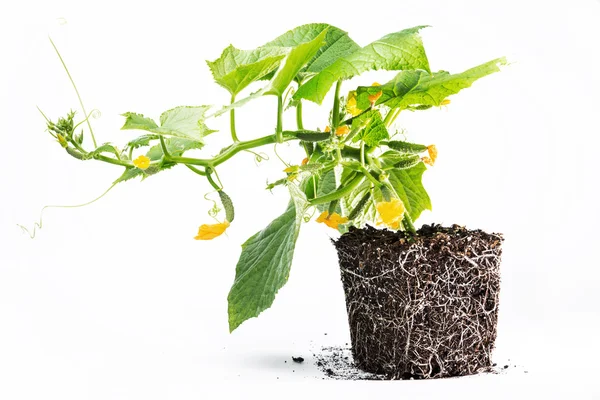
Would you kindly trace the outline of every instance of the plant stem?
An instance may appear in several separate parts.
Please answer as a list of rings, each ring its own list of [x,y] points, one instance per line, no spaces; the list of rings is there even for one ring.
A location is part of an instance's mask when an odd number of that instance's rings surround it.
[[[127,167],[132,167],[132,164],[124,161],[113,159],[113,158],[102,155],[98,154],[100,155],[95,156],[95,159],[106,162],[112,164]]]
[[[162,135],[160,135],[159,138],[162,151],[165,159],[168,160],[171,158],[170,153],[168,152],[166,144],[164,139]]]
[[[183,164],[192,171],[198,174],[199,175],[204,176],[208,175],[203,171],[202,171],[199,169],[187,164]]]
[[[297,128],[298,130],[302,130],[304,129],[303,122],[303,117],[302,113],[303,113],[302,105],[302,101],[300,100],[299,100],[296,106],[296,118]]]
[[[406,211],[402,220],[402,224],[405,230],[411,233],[416,233],[416,230],[414,226],[411,218]]]
[[[239,140],[237,136],[235,124],[235,110],[233,107],[230,111],[230,129],[232,138],[234,142],[235,143],[239,142]],[[235,101],[235,94],[232,94],[231,99],[231,103],[232,105]]]
[[[304,129],[303,122],[303,115],[302,102],[303,101],[299,100],[296,106],[296,118],[297,128],[298,130],[302,130]],[[306,154],[309,159],[312,154],[314,145],[312,143],[308,143],[304,141],[303,140],[302,144]]]
[[[364,167],[365,165],[365,145],[364,141],[361,140],[360,147],[360,161],[362,166]]]
[[[263,137],[247,141],[240,141],[228,147],[220,154],[211,159],[200,159],[185,157],[180,157],[172,156],[169,161],[186,164],[195,165],[199,165],[207,167],[214,167],[226,161],[239,152],[242,151],[258,147],[265,145],[277,143],[277,135],[269,135]],[[298,139],[291,136],[289,137],[283,137],[283,141],[296,140]]]
[[[283,110],[283,100],[281,95],[277,95],[278,102],[277,117],[276,138],[276,143],[283,143],[283,133],[282,135],[283,130],[282,126]]]
[[[340,97],[339,96],[342,80],[340,80],[342,79],[338,80],[336,84],[334,98],[332,114],[332,131],[336,132],[335,131],[339,124],[340,113],[339,104]]]
[[[49,36],[49,39],[63,66],[74,89],[78,98],[81,107],[84,115],[87,117],[87,113],[84,106],[82,99],[73,79],[61,55],[53,41]],[[89,121],[89,118],[86,118],[88,127],[89,128],[91,137],[93,142],[94,148],[97,148],[97,144],[95,138],[91,124]]]
[[[211,168],[207,168],[206,171],[206,175],[207,179],[213,188],[218,191],[222,190],[222,188],[213,180],[211,175],[213,171],[213,169]]]
[[[388,127],[393,123],[398,116],[401,110],[399,109],[401,108],[396,108],[398,109],[393,109],[389,111],[383,121],[385,126]]]

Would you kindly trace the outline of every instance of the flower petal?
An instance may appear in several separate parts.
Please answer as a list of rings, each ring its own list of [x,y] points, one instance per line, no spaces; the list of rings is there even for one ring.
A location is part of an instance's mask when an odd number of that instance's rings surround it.
[[[134,160],[133,159],[133,164],[138,168],[143,170],[147,169],[150,165],[150,160],[151,159],[144,155],[141,155]]]
[[[225,220],[223,223],[211,224],[204,224],[200,226],[197,236],[194,237],[194,239],[199,240],[210,240],[215,238],[219,236],[225,232],[225,231],[230,225],[229,221]]]

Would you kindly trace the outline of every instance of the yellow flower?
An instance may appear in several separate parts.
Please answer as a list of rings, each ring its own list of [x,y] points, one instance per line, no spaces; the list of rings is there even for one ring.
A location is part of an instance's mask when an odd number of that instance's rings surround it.
[[[348,99],[346,105],[346,111],[352,115],[352,116],[356,116],[362,112],[362,110],[358,109],[357,106],[356,91],[350,91],[348,95]]]
[[[304,158],[301,163],[302,166],[306,165],[309,161],[309,160],[308,158]]]
[[[438,153],[437,149],[435,145],[428,145],[427,148],[429,156],[430,160],[431,158],[432,164],[430,165],[433,165],[433,162],[434,164],[437,158],[438,154]]]
[[[290,182],[291,182],[297,179],[298,175],[299,174],[292,174],[288,176],[287,180]]]
[[[230,225],[229,221],[225,220],[224,222],[215,224],[204,224],[200,226],[197,236],[194,237],[194,239],[199,240],[210,240],[215,238],[219,236],[225,232],[225,231]]]
[[[450,104],[452,102],[448,99],[444,99],[440,104],[440,106],[442,106]]]
[[[377,100],[381,97],[382,93],[382,91],[380,91],[374,94],[368,95],[368,98],[372,105],[376,103]],[[374,83],[370,86],[382,86],[377,82],[372,82]]]
[[[386,201],[378,203],[376,207],[380,217],[378,224],[384,224],[393,229],[399,229],[402,218],[405,211],[404,205],[401,200],[393,197],[390,201]]]
[[[346,125],[339,126],[336,130],[335,134],[338,136],[343,136],[349,133],[350,132],[350,128]]]
[[[290,173],[297,172],[299,168],[296,166],[292,165],[284,169],[283,172]]]
[[[434,165],[434,161],[429,157],[425,156],[426,157],[422,157],[421,160],[426,164],[432,166]]]
[[[324,130],[324,132],[330,132],[331,130],[330,126],[326,126]]]
[[[143,155],[141,155],[134,160],[133,159],[133,164],[138,168],[143,170],[147,169],[150,165],[150,160],[147,156]]]
[[[324,223],[329,227],[334,229],[338,229],[338,225],[348,222],[348,217],[342,217],[336,213],[331,214],[327,211],[323,211],[320,215],[315,222]]]

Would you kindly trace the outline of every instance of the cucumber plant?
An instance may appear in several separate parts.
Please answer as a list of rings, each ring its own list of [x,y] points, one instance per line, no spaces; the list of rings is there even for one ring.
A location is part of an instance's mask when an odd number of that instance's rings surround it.
[[[216,172],[224,163],[240,152],[267,145],[295,141],[303,148],[306,158],[298,165],[287,166],[280,178],[268,185],[268,189],[287,188],[291,198],[284,212],[245,242],[236,269],[236,276],[228,297],[229,329],[233,331],[245,321],[271,306],[278,291],[287,281],[300,228],[314,209],[319,215],[315,220],[344,233],[350,226],[361,227],[368,223],[414,232],[414,222],[425,209],[431,209],[430,199],[421,182],[426,165],[433,165],[437,156],[436,147],[392,139],[389,129],[402,111],[421,111],[448,104],[448,97],[471,85],[476,80],[499,70],[506,60],[498,58],[457,74],[431,70],[419,32],[424,25],[389,34],[363,47],[354,42],[345,31],[327,24],[318,23],[300,26],[253,50],[241,50],[229,45],[216,60],[207,62],[215,81],[232,95],[230,104],[215,108],[207,106],[179,106],[164,112],[157,121],[135,112],[125,112],[123,130],[146,131],[122,147],[108,143],[98,146],[83,104],[84,120],[75,124],[73,111],[54,122],[46,118],[48,131],[68,154],[81,161],[96,160],[125,168],[113,185],[135,178],[143,179],[178,165],[183,165],[204,179],[218,193],[225,215],[219,219],[220,209],[215,205],[211,214],[218,222],[200,225],[196,240],[209,240],[219,236],[234,223],[234,200],[228,196]],[[274,133],[245,141],[237,139],[236,112],[242,112],[245,104],[261,96],[273,96],[277,99]],[[212,132],[210,120],[229,113],[231,143],[212,158],[197,158],[184,153],[202,148]],[[329,120],[323,122],[324,129],[306,129],[303,123],[303,102],[309,101],[320,104],[332,88],[334,93]],[[355,76],[370,70],[398,71],[397,75],[387,83],[356,87],[344,94],[341,87]],[[282,115],[289,109],[296,110],[296,127],[284,127]],[[77,133],[83,122],[87,123],[93,150],[84,148],[84,132]],[[249,85],[262,83],[262,88],[250,94],[242,94]]]

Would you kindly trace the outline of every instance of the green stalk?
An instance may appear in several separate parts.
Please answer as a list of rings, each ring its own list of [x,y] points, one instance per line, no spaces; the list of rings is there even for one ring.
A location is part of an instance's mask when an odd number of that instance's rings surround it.
[[[239,140],[237,136],[235,124],[235,110],[233,107],[230,111],[230,129],[232,138],[234,142],[235,143],[239,142]],[[231,103],[232,105],[235,101],[235,94],[232,94],[231,99]]]
[[[411,218],[406,211],[402,220],[402,224],[405,230],[411,233],[416,233],[416,230],[413,223]]]
[[[303,125],[302,106],[302,102],[303,101],[299,100],[296,106],[296,118],[297,128],[298,130],[302,130],[304,129]]]
[[[185,157],[171,156],[169,161],[180,163],[194,165],[199,165],[207,167],[214,167],[226,161],[239,152],[250,149],[270,144],[277,143],[277,135],[269,135],[263,137],[247,141],[240,141],[228,147],[222,153],[211,159],[200,159]],[[290,136],[286,137],[283,137],[283,141],[297,140],[297,138]]]
[[[399,109],[401,108],[397,108],[389,111],[383,121],[385,126],[388,127],[393,123],[398,116],[401,110]]]
[[[162,135],[160,135],[159,138],[161,147],[165,160],[169,160],[171,156],[170,155],[167,149],[167,147],[164,139]]]
[[[212,176],[213,169],[211,168],[207,168],[206,171],[206,177],[209,182],[214,189],[218,191],[222,190],[222,188],[213,180],[211,174]]]
[[[341,79],[337,81],[335,91],[333,107],[332,114],[332,131],[335,132],[335,130],[338,126],[340,121],[339,120],[340,116],[339,109],[339,103],[340,97],[339,95],[341,87],[342,80]]]
[[[283,130],[282,126],[283,110],[283,100],[281,95],[277,96],[278,102],[277,117],[276,138],[276,142],[279,143],[283,143]]]
[[[303,115],[302,102],[303,101],[299,100],[296,106],[296,118],[297,128],[298,130],[302,130],[304,129],[303,122]],[[308,158],[312,155],[314,145],[312,143],[302,142],[303,147]]]
[[[187,168],[199,175],[204,176],[208,175],[203,171],[190,165],[184,164]]]

